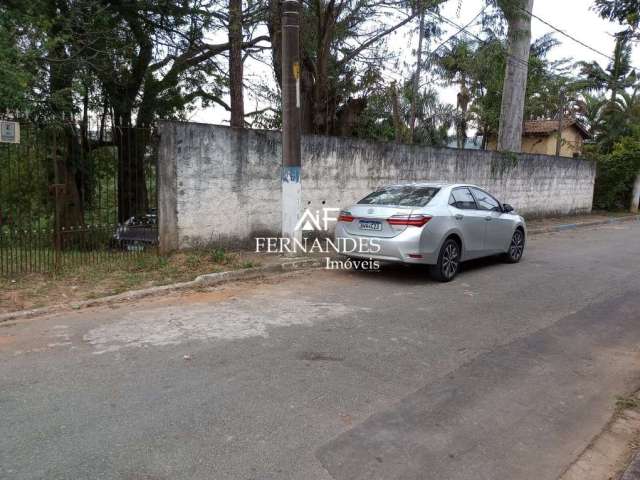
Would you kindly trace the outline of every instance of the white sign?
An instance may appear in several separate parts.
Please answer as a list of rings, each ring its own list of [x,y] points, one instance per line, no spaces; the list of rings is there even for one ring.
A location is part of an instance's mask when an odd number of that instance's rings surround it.
[[[20,124],[17,122],[4,121],[0,121],[0,143],[14,143],[16,144],[20,143]]]

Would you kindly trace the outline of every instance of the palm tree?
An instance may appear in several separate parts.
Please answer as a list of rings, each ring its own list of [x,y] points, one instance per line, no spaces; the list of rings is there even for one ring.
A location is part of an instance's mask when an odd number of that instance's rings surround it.
[[[631,112],[635,94],[630,97],[627,91],[638,83],[638,77],[630,62],[631,58],[631,44],[627,35],[619,35],[616,40],[612,61],[605,70],[595,62],[579,62],[582,78],[579,84],[584,90],[589,91],[609,92],[609,96],[600,107],[598,113],[599,121],[597,125],[600,130],[595,134],[602,151],[610,151],[617,140],[630,133],[630,119],[627,115],[627,107]]]
[[[471,41],[461,40],[455,43],[449,48],[445,48],[443,52],[437,58],[437,62],[440,72],[445,79],[452,83],[457,83],[459,87],[459,91],[457,95],[457,117],[455,122],[457,143],[458,148],[464,148],[467,136],[467,127],[469,118],[468,107],[472,100],[471,83],[474,77],[477,45]]]
[[[588,126],[593,134],[596,135],[602,130],[602,124],[603,120],[602,116],[604,108],[608,101],[603,95],[597,94],[595,95],[587,93],[583,93],[581,97],[577,102],[578,115]]]
[[[631,93],[626,91],[621,91],[616,101],[614,107],[617,110],[627,119],[631,122],[640,120],[640,84],[637,84]]]
[[[610,91],[610,101],[613,105],[618,97],[619,93],[630,87],[634,86],[638,79],[637,75],[631,64],[631,57],[632,49],[631,44],[628,38],[624,36],[618,36],[616,41],[613,58],[608,66],[605,70],[596,62],[578,62],[583,78],[583,86],[588,90],[603,90]]]

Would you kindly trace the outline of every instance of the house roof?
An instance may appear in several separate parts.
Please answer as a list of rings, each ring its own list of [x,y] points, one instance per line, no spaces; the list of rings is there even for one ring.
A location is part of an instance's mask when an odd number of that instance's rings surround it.
[[[541,135],[550,134],[557,131],[558,127],[558,120],[556,119],[551,120],[547,119],[540,120],[529,120],[524,122],[523,135]],[[563,123],[563,127],[573,126],[577,128],[585,139],[588,139],[592,137],[590,133],[577,119],[570,117],[564,119]]]

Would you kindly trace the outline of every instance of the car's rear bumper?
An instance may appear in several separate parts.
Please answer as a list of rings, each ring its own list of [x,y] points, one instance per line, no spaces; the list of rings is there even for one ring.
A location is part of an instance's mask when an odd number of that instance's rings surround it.
[[[386,262],[397,262],[413,264],[433,264],[437,263],[438,247],[435,242],[425,242],[423,236],[423,228],[409,227],[406,230],[391,238],[375,237],[365,237],[374,240],[379,249],[374,248],[373,244],[363,251],[354,250],[350,251],[346,250],[341,253],[350,257],[376,260]],[[351,234],[338,222],[335,232],[335,239],[345,246],[351,242],[345,242],[346,238],[355,241],[359,241],[364,237]],[[435,244],[432,246],[426,244]]]

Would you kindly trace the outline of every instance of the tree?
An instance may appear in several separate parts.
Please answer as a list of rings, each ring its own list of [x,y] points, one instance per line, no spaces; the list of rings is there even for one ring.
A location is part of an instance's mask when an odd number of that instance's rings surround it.
[[[631,58],[631,43],[626,36],[617,36],[612,59],[606,69],[602,68],[597,62],[579,62],[580,72],[582,77],[579,83],[585,91],[605,92],[608,96],[601,106],[599,114],[599,129],[595,132],[600,151],[605,153],[610,152],[621,137],[631,135],[632,104],[629,109],[625,108],[625,101],[633,102],[627,91],[638,83],[638,77],[630,62]]]
[[[607,208],[619,208],[623,202],[629,205],[629,210],[637,214],[640,201],[640,163],[638,163],[640,130],[640,106],[638,100],[639,87],[637,74],[631,64],[631,40],[637,31],[639,10],[637,1],[624,0],[615,2],[604,0],[597,0],[596,7],[602,16],[627,25],[627,29],[616,36],[616,42],[612,60],[605,70],[596,63],[580,63],[583,82],[587,89],[608,93],[608,99],[600,97],[600,101],[588,99],[594,109],[597,105],[597,116],[594,122],[597,143],[590,153],[598,163],[598,175],[596,181],[596,199],[599,204]]]
[[[186,2],[167,2],[163,0],[137,0],[133,2],[104,1],[89,3],[87,11],[87,26],[92,34],[83,45],[84,50],[96,52],[94,56],[87,58],[87,64],[102,85],[112,112],[115,133],[114,139],[119,151],[118,211],[119,221],[123,221],[133,215],[146,211],[147,201],[144,161],[148,140],[148,126],[159,116],[169,118],[181,115],[194,100],[199,99],[205,104],[215,103],[228,110],[232,109],[222,98],[227,71],[221,64],[224,55],[235,44],[231,57],[234,92],[234,123],[243,124],[243,108],[238,101],[242,93],[242,65],[238,60],[239,50],[250,48],[269,38],[260,35],[238,44],[238,36],[242,36],[241,14],[238,20],[238,4],[232,3],[231,28],[233,42],[213,44],[207,42],[207,32],[224,27],[230,16],[220,14],[215,0],[201,0]]]
[[[479,67],[476,56],[478,48],[477,43],[465,40],[461,40],[453,43],[450,48],[446,48],[439,54],[437,58],[441,73],[448,81],[458,84],[459,90],[457,94],[457,104],[458,114],[456,120],[456,136],[458,148],[464,148],[467,136],[467,128],[469,117],[468,107],[472,99],[471,88],[472,90],[474,80],[477,80],[477,75]]]
[[[101,118],[100,132],[108,122],[113,128],[112,142],[118,153],[118,220],[122,222],[134,215],[146,212],[148,206],[144,166],[150,137],[149,126],[159,117],[181,119],[197,100],[204,106],[215,103],[233,111],[234,125],[243,125],[242,84],[242,61],[256,49],[263,49],[267,36],[253,35],[253,28],[262,18],[264,4],[251,3],[242,11],[242,1],[234,0],[228,5],[220,0],[36,0],[29,2],[6,0],[0,8],[0,63],[8,64],[8,69],[0,68],[0,90],[3,99],[17,99],[7,109],[22,105],[33,121],[64,125],[65,145],[59,152],[58,181],[69,186],[64,216],[73,224],[81,223],[83,205],[78,205],[74,188],[82,188],[77,171],[79,163],[72,158],[80,149],[96,141],[88,137],[88,118]],[[211,43],[207,40],[223,29],[230,33],[229,42]],[[231,106],[223,99],[228,87],[232,92]],[[101,133],[99,142],[108,141]],[[17,87],[23,95],[13,94]]]
[[[384,41],[390,35],[417,18],[419,10],[409,3],[398,3],[391,0],[315,0],[302,5],[301,31],[301,111],[303,133],[335,134],[343,130],[340,119],[353,118],[362,108],[365,101],[362,93],[377,82],[383,61],[389,58],[384,49]],[[281,14],[278,0],[270,0],[268,25],[272,48],[272,60],[276,81],[280,86],[281,54]],[[424,9],[434,8],[444,0],[423,0]]]
[[[640,131],[636,130],[632,135],[621,138],[614,146],[610,153],[594,153],[598,166],[598,172],[595,189],[595,202],[597,206],[607,209],[620,209],[631,205],[631,210],[637,212],[640,194],[637,183],[637,173],[640,169]]]
[[[39,55],[36,47],[24,38],[24,21],[23,16],[20,12],[10,8],[6,5],[0,5],[0,112],[11,112],[14,118],[24,111],[32,101],[30,94],[35,80],[35,62]]]
[[[354,131],[355,136],[382,141],[395,141],[399,143],[408,143],[411,137],[410,121],[412,117],[413,101],[413,82],[411,78],[399,87],[396,81],[387,86],[381,86],[373,93],[368,96],[367,106],[363,111],[357,127]],[[441,103],[435,90],[427,89],[418,92],[415,104],[415,111],[413,143],[430,146],[442,147],[447,145],[448,131],[456,115],[453,106]]]
[[[499,126],[507,51],[504,42],[491,31],[487,31],[489,37],[485,40],[456,40],[436,57],[439,73],[448,82],[457,85],[459,89],[458,95],[456,123],[456,134],[458,147],[463,149],[468,124],[474,123],[479,135],[483,136],[485,148],[487,139],[497,136]],[[559,108],[558,102],[560,88],[564,88],[570,101],[575,99],[571,78],[567,74],[567,66],[565,61],[549,61],[546,56],[558,43],[552,36],[546,35],[534,41],[531,47],[528,62],[526,99],[524,105],[524,118],[548,118],[556,115]],[[567,110],[574,108],[574,101],[567,103]]]
[[[616,20],[623,25],[627,26],[627,30],[623,32],[617,37],[628,40],[634,37],[638,38],[638,31],[640,24],[640,0],[596,0],[596,8],[603,17],[612,20]],[[640,166],[637,166],[636,172],[637,172],[633,188],[633,192],[630,202],[630,207],[631,211],[637,213],[640,200]]]
[[[49,154],[53,165],[50,182],[58,185],[56,199],[59,214],[57,218],[59,228],[83,225],[83,207],[77,170],[80,141],[76,127],[73,123],[76,112],[74,102],[74,79],[79,65],[75,50],[68,39],[73,36],[74,30],[71,19],[76,12],[74,5],[69,5],[63,0],[35,0],[31,2],[6,2],[2,18],[5,28],[13,20],[13,54],[6,57],[9,61],[14,60],[17,69],[7,74],[26,81],[12,85],[20,91],[17,98],[23,101],[14,102],[14,117],[25,120],[29,114],[34,119],[53,121],[53,126],[47,132],[55,141],[51,142]]]
[[[602,17],[612,21],[617,21],[621,24],[627,26],[627,30],[623,33],[629,37],[637,34],[638,28],[640,24],[640,0],[595,0],[595,8]]]
[[[624,91],[619,94],[614,107],[627,121],[631,126],[640,120],[640,84],[635,86],[632,92]]]
[[[594,95],[584,91],[577,103],[577,114],[584,122],[588,127],[593,135],[597,137],[603,129],[603,120],[602,116],[603,108],[606,104],[608,100],[601,94]]]
[[[611,61],[605,70],[596,62],[578,62],[583,78],[583,85],[585,89],[592,90],[604,90],[610,92],[610,100],[611,104],[615,103],[619,92],[631,87],[638,81],[637,75],[631,64],[631,42],[624,36],[617,36],[613,56]]]
[[[501,108],[499,132],[498,137],[498,150],[519,152],[521,148],[524,108],[531,35],[531,13],[533,6],[533,0],[498,0],[499,5],[503,12],[508,24],[508,33],[507,58]]]
[[[415,131],[416,112],[416,108],[422,65],[422,55],[425,24],[425,17],[424,6],[420,0],[418,2],[418,15],[419,19],[418,28],[418,43],[416,55],[416,66],[413,78],[413,83],[411,103],[411,115],[409,123],[410,133],[409,143],[413,143],[413,139]]]

